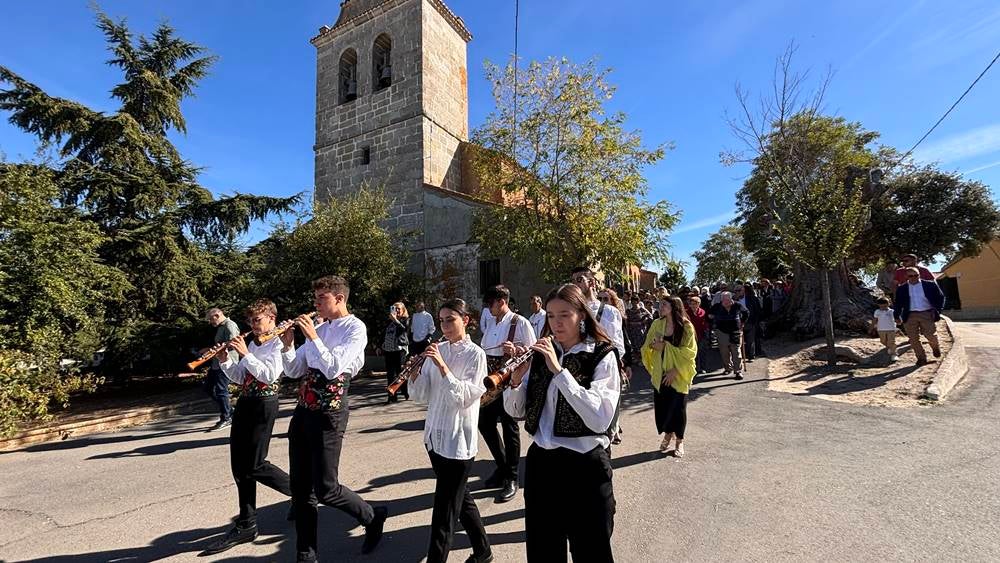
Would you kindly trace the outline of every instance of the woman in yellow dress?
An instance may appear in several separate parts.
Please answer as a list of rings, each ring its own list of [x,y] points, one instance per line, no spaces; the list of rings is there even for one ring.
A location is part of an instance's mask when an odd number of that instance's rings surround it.
[[[654,321],[647,333],[641,352],[643,365],[650,374],[654,392],[654,413],[657,432],[663,435],[659,450],[665,453],[670,452],[670,442],[675,439],[674,456],[684,457],[683,441],[686,424],[686,400],[696,369],[697,344],[694,327],[688,319],[680,298],[672,296],[663,298],[659,303],[659,318]]]

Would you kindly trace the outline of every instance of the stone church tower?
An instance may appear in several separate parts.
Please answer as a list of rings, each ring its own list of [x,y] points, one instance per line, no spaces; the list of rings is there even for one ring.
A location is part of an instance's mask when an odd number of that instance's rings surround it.
[[[482,193],[467,160],[468,131],[467,43],[473,38],[461,19],[451,12],[442,0],[342,0],[339,17],[333,27],[323,26],[311,41],[317,50],[317,69],[315,169],[315,197],[320,200],[353,192],[366,183],[383,186],[393,202],[387,227],[418,233],[409,270],[426,277],[430,290],[442,296],[462,298],[476,305],[485,286],[506,282],[520,303],[526,303],[533,285],[517,266],[496,260],[480,261],[476,246],[468,243],[473,210],[479,206],[497,204],[476,195]]]

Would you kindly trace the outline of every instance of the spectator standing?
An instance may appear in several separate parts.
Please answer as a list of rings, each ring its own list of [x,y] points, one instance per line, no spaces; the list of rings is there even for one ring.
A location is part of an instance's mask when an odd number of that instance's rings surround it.
[[[531,298],[531,305],[532,313],[529,319],[529,321],[534,331],[536,338],[540,338],[545,326],[547,314],[543,307],[542,297],[538,295],[533,295]]]
[[[204,383],[206,391],[218,406],[220,416],[219,420],[210,430],[217,430],[230,426],[232,421],[232,409],[229,390],[229,380],[221,368],[221,363],[218,357],[213,357]],[[237,337],[240,333],[238,325],[226,316],[220,308],[210,308],[206,314],[206,319],[212,327],[216,328],[214,339],[215,344],[227,342]],[[235,351],[229,350],[227,354],[228,361],[235,361],[239,359]],[[200,350],[199,354],[204,354],[208,349]]]
[[[912,348],[917,356],[917,366],[927,364],[926,353],[920,341],[921,333],[927,339],[935,358],[940,358],[941,354],[935,324],[940,317],[940,312],[944,305],[944,295],[936,282],[922,279],[920,271],[915,267],[909,267],[906,272],[907,282],[896,288],[895,314],[902,322]]]
[[[629,308],[626,312],[626,330],[632,342],[644,342],[648,328],[652,321],[652,317],[641,302],[637,297],[633,297]]]
[[[747,321],[748,313],[745,307],[734,301],[731,293],[726,291],[721,293],[719,303],[712,306],[709,316],[715,328],[715,332],[719,345],[719,351],[724,369],[723,376],[734,372],[736,380],[742,380],[743,362],[742,363],[743,326]]]
[[[744,299],[743,303],[748,311],[748,318],[744,328],[744,333],[746,356],[746,361],[751,362],[759,355],[763,355],[763,352],[760,339],[760,325],[762,313],[762,305],[760,300],[757,296],[753,285],[748,283],[744,287]]]
[[[883,297],[878,299],[876,302],[878,306],[874,313],[874,317],[876,324],[876,328],[881,342],[885,347],[888,353],[890,362],[894,362],[898,360],[896,342],[895,340],[897,329],[894,310],[889,307],[889,300]]]
[[[925,267],[917,265],[917,257],[913,254],[906,254],[899,257],[900,267],[895,270],[892,285],[892,291],[895,292],[896,288],[908,282],[908,268],[915,268],[918,272],[920,280],[935,281],[933,274],[930,270]]]
[[[407,335],[409,323],[409,315],[403,303],[397,302],[390,306],[387,325],[385,329],[382,348],[386,366],[386,374],[387,384],[392,383],[400,374],[403,361],[407,355],[409,342]],[[404,382],[396,394],[388,394],[387,403],[397,402],[399,394],[409,400],[408,385]]]
[[[413,314],[410,326],[411,339],[409,352],[413,355],[417,355],[423,353],[429,345],[436,330],[433,316],[425,310],[425,305],[422,301],[415,304],[415,313]]]
[[[708,336],[709,327],[708,320],[705,310],[701,308],[701,299],[696,295],[692,295],[688,298],[687,311],[687,316],[693,327],[697,345],[696,368],[696,374],[702,374],[708,372],[708,362],[707,358],[710,347],[710,342]]]

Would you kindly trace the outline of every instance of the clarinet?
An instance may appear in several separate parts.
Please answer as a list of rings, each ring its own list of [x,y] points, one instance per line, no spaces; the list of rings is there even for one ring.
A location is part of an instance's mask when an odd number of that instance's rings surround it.
[[[522,354],[512,357],[505,362],[497,371],[488,375],[483,382],[487,390],[480,400],[480,406],[482,407],[491,403],[499,397],[505,389],[509,387],[513,373],[520,367],[532,359],[535,351],[533,349],[529,349]]]
[[[419,371],[426,360],[426,355],[423,353],[418,355],[411,357],[402,368],[400,373],[394,381],[387,386],[386,390],[389,394],[394,396],[411,375]],[[443,336],[435,343],[440,343],[445,341],[447,337]]]
[[[222,342],[216,344],[207,350],[205,353],[195,360],[187,364],[187,368],[190,370],[194,370],[212,359],[216,354],[229,345],[232,340],[228,341]],[[244,339],[252,333],[252,331],[247,331],[237,336],[237,338]]]
[[[268,341],[280,336],[295,326],[295,319],[289,319],[280,323],[273,329],[257,337],[258,344],[262,344]],[[306,315],[314,321],[318,312],[314,311]]]

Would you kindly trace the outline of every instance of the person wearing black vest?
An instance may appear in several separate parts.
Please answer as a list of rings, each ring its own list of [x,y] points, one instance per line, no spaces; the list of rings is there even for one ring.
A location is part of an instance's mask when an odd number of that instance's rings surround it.
[[[499,397],[481,407],[478,428],[496,462],[497,467],[491,476],[485,480],[484,486],[488,489],[501,488],[494,500],[499,503],[506,502],[515,497],[518,489],[518,467],[520,456],[520,429],[517,421],[505,412],[502,401]],[[528,320],[510,310],[509,303],[510,292],[504,285],[498,285],[488,289],[484,296],[484,301],[489,308],[488,312],[493,319],[483,337],[480,344],[487,354],[487,373],[493,373],[502,366],[514,344],[529,346],[536,342],[534,330]],[[497,428],[498,423],[502,429],[502,440]]]
[[[527,560],[544,563],[567,561],[567,543],[575,561],[612,562],[613,558],[611,543],[616,505],[613,491],[609,447],[619,414],[620,384],[619,361],[616,348],[594,317],[582,292],[574,284],[566,284],[550,292],[545,303],[551,337],[543,338],[529,348],[535,352],[530,365],[526,363],[512,375],[511,386],[504,394],[504,407],[511,416],[525,419],[525,429],[532,435],[533,443],[527,452],[525,472],[525,521]],[[523,354],[527,349],[513,346],[512,354]]]
[[[222,538],[207,548],[203,555],[220,553],[238,545],[252,541],[258,534],[256,516],[256,490],[258,482],[291,497],[289,475],[267,460],[272,431],[279,409],[277,392],[283,368],[281,353],[282,344],[278,337],[258,345],[256,338],[274,329],[277,312],[275,304],[267,299],[261,299],[251,304],[246,313],[256,339],[248,346],[240,336],[231,340],[229,346],[218,353],[221,371],[241,389],[233,417],[230,439],[230,451],[231,469],[237,488],[239,515],[233,528]],[[238,362],[229,357],[229,348],[239,354]]]

